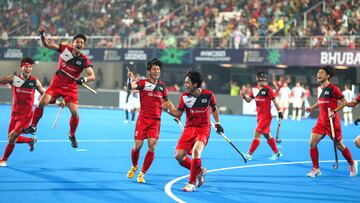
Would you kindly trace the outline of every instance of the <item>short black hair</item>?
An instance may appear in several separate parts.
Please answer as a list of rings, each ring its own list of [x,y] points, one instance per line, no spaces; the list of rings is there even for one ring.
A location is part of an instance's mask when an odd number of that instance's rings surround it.
[[[330,75],[329,79],[333,77],[334,75],[334,71],[332,66],[327,66],[319,68],[325,71],[327,75]]]
[[[35,63],[33,59],[29,57],[25,57],[21,60],[20,65],[24,63],[28,63],[34,65],[32,64],[36,64]]]
[[[186,75],[190,80],[193,83],[197,83],[197,87],[201,87],[201,85],[203,81],[202,76],[200,72],[201,71],[195,70],[189,70]]]
[[[160,67],[161,70],[162,64],[162,63],[159,59],[155,58],[151,58],[151,59],[147,61],[147,70],[149,71],[151,69],[152,65],[156,65]]]
[[[86,39],[87,39],[85,35],[81,33],[76,34],[73,38],[73,42],[74,41],[78,38],[79,38],[83,39],[86,44]]]
[[[257,81],[259,79],[267,80],[266,79],[266,75],[264,71],[259,71],[256,76]]]

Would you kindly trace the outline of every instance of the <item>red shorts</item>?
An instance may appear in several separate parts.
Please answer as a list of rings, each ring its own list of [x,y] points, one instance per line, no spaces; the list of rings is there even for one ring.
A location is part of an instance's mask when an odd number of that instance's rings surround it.
[[[11,118],[10,123],[8,129],[8,133],[9,135],[11,131],[15,131],[17,134],[21,134],[20,130],[29,126],[31,121],[31,119],[32,117],[27,116],[11,115]]]
[[[134,139],[137,140],[143,140],[149,138],[153,138],[158,139],[160,130],[160,119],[154,119],[148,118],[138,117],[135,129]]]
[[[314,134],[325,135],[325,134],[329,136],[332,140],[332,134],[330,125],[329,121],[328,123],[321,123],[317,122],[315,126],[312,129],[312,133]],[[336,141],[340,141],[342,139],[342,135],[341,124],[338,122],[334,122],[334,127],[335,139]]]
[[[44,92],[52,96],[53,97],[52,100],[56,100],[60,96],[64,98],[65,102],[68,103],[78,104],[78,89],[73,87],[63,86],[53,85],[53,84],[49,86],[49,88]]]
[[[185,127],[183,132],[179,140],[178,141],[176,148],[176,150],[184,150],[191,154],[191,151],[196,141],[201,141],[206,145],[210,136],[210,127]]]
[[[256,128],[255,131],[260,133],[262,134],[266,134],[266,135],[270,133],[270,127],[272,119],[271,117],[269,118],[263,118],[259,119],[258,117],[257,121],[258,123]]]

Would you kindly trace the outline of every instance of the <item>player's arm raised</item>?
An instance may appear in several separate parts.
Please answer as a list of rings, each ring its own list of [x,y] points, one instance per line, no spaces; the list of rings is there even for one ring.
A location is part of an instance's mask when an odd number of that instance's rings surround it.
[[[10,76],[0,77],[0,83],[3,84],[8,84],[12,83],[13,79],[13,75],[8,75]]]
[[[250,103],[253,98],[248,95],[246,95],[244,91],[240,91],[240,94],[243,99],[247,102],[249,103],[249,101]]]
[[[40,25],[38,30],[40,34],[41,40],[44,47],[57,51],[60,49],[60,45],[53,42],[47,39],[47,37],[45,35],[46,29],[44,25]]]

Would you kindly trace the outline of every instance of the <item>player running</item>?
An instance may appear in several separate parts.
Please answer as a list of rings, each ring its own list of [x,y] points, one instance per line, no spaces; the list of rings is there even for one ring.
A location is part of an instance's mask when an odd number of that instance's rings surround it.
[[[330,119],[333,119],[334,130],[335,134],[335,139],[334,141],[337,148],[341,151],[343,156],[348,162],[350,166],[350,176],[356,176],[358,172],[358,162],[353,160],[349,148],[344,145],[342,141],[342,133],[340,119],[338,112],[340,110],[345,106],[347,102],[344,97],[340,89],[329,81],[333,75],[333,71],[331,67],[327,66],[326,67],[320,68],[317,74],[317,80],[320,84],[321,91],[318,97],[318,101],[310,107],[306,108],[306,112],[310,112],[315,109],[319,108],[319,116],[316,125],[313,127],[310,142],[310,155],[312,162],[312,170],[306,176],[313,178],[317,176],[321,175],[318,158],[319,154],[317,146],[320,141],[324,138],[326,134],[332,139],[331,129],[330,124]],[[328,114],[328,108],[332,109],[331,110],[331,115]],[[340,105],[338,105],[338,101],[340,101]]]

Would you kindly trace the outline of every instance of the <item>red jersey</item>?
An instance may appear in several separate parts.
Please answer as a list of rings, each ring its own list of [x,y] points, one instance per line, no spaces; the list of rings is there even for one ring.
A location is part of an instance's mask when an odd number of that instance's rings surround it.
[[[255,99],[256,105],[257,117],[260,118],[272,118],[271,111],[271,101],[276,98],[275,97],[273,90],[270,86],[266,85],[262,87],[258,86],[255,86],[250,93],[250,97]]]
[[[194,96],[186,92],[181,95],[178,107],[178,109],[182,111],[186,110],[186,122],[185,127],[210,127],[210,106],[215,106],[216,104],[216,99],[214,94],[210,91],[206,89],[202,89],[202,90],[201,94],[197,97]]]
[[[160,119],[161,118],[162,106],[163,99],[167,100],[167,91],[165,83],[164,83],[160,81],[159,80],[157,84],[154,84],[150,83],[147,79],[143,79],[136,82],[137,86],[138,85],[137,89],[139,90],[140,94],[140,103],[141,109],[140,107],[139,117],[156,119]]]
[[[76,88],[77,90],[77,86],[75,81],[59,71],[59,70],[63,70],[71,75],[76,78],[80,77],[82,71],[86,68],[92,66],[90,61],[86,55],[82,54],[80,54],[80,56],[75,57],[72,53],[73,48],[69,46],[60,44],[59,47],[60,46],[58,51],[60,54],[58,64],[57,71],[52,80],[51,85],[52,86],[61,87]]]
[[[13,77],[12,88],[13,99],[12,110],[12,114],[17,116],[26,117],[31,117],[32,113],[32,108],[34,101],[34,97],[36,86],[36,82],[37,78],[33,76],[30,76],[30,78],[26,80],[23,79],[19,76],[15,76]]]
[[[342,99],[344,96],[341,91],[338,87],[331,83],[330,84],[323,88],[321,93],[320,93],[318,98],[319,110],[319,115],[318,122],[321,123],[329,123],[328,110],[329,106],[331,110],[334,110],[338,105],[338,100]],[[336,112],[335,120],[334,125],[336,121],[337,122],[340,123],[340,118],[338,114],[338,112]]]
[[[360,93],[359,93],[356,98],[356,101],[360,102]],[[349,100],[349,102],[350,102],[350,101]]]

